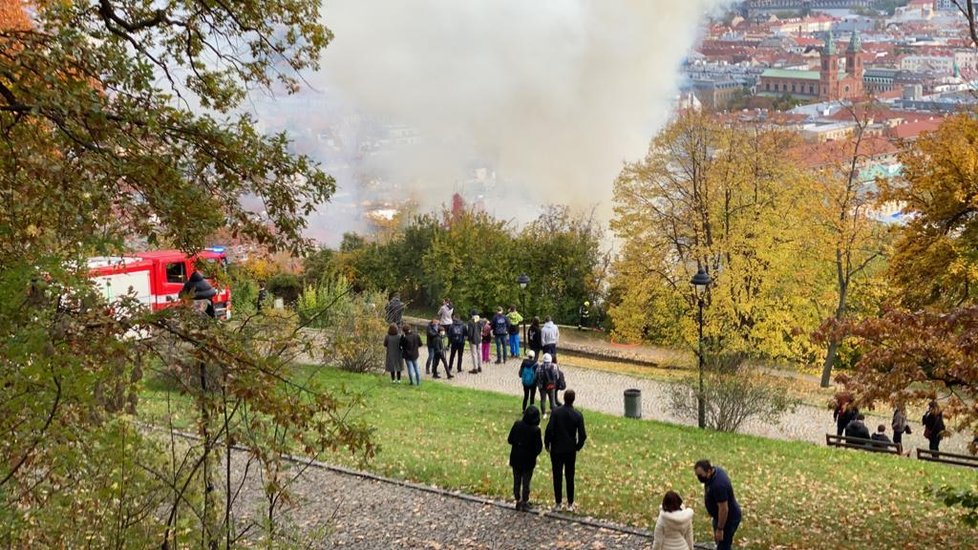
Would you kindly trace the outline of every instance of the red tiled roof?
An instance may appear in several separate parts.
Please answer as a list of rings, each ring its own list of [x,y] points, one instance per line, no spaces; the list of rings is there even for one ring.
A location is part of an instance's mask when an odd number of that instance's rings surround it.
[[[916,139],[922,132],[929,132],[937,130],[944,120],[943,118],[935,118],[901,124],[894,127],[890,130],[892,137],[899,139],[904,139],[911,140]]]
[[[807,168],[813,169],[846,162],[851,159],[855,148],[855,142],[850,139],[811,144],[809,143],[795,147],[788,152],[789,156],[794,159],[801,165]],[[860,144],[858,153],[861,157],[873,159],[899,153],[899,147],[886,138],[878,136],[870,136],[863,139]]]

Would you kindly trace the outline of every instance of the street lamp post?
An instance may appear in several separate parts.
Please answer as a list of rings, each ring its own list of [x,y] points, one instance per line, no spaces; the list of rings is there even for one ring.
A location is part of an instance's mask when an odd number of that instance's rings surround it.
[[[703,318],[704,300],[707,289],[712,282],[712,278],[708,274],[701,266],[691,280],[691,284],[695,289],[698,305],[698,345],[699,349],[698,356],[699,384],[699,390],[697,398],[698,410],[698,428],[705,428],[705,404],[704,381],[704,346],[703,327],[704,323]]]
[[[520,288],[521,314],[523,316],[522,325],[522,341],[526,346],[526,332],[525,317],[526,313],[525,298],[525,290],[530,281],[529,276],[524,273],[517,277],[517,282]]]

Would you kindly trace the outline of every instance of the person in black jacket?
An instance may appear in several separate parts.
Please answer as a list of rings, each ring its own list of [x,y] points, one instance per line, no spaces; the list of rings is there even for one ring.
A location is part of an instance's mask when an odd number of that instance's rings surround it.
[[[864,421],[866,417],[862,414],[858,414],[855,420],[851,421],[845,428],[844,433],[846,438],[858,438],[868,440],[870,439],[870,432]],[[852,442],[856,444],[861,442]]]
[[[403,333],[400,339],[400,346],[403,358],[407,366],[409,381],[410,385],[420,385],[420,374],[418,365],[419,351],[421,344],[420,336],[414,331],[410,324],[403,324]]]
[[[922,423],[925,427],[924,436],[929,440],[929,450],[934,451],[939,451],[940,442],[943,437],[946,427],[941,409],[939,405],[936,401],[931,401],[925,414],[922,419]]]
[[[850,400],[844,400],[835,408],[833,415],[837,425],[837,435],[842,436],[846,427],[854,420],[856,419],[859,413],[858,409]]]
[[[574,480],[576,460],[576,455],[583,447],[587,438],[583,415],[573,407],[576,396],[575,390],[567,390],[564,395],[566,404],[553,410],[545,434],[545,447],[551,456],[555,501],[555,510],[561,509],[562,497],[562,478],[566,477],[567,501],[567,511],[574,512]]]
[[[524,411],[522,419],[515,422],[512,427],[508,437],[508,443],[512,446],[509,463],[513,470],[514,486],[514,496],[517,510],[528,511],[531,478],[536,465],[537,456],[542,452],[542,446],[540,425],[540,413],[535,406],[531,405]]]
[[[468,335],[467,325],[461,320],[458,314],[453,314],[453,323],[446,328],[450,346],[450,352],[448,364],[448,372],[451,373],[452,365],[456,363],[456,355],[457,357],[457,372],[461,374],[464,348]]]
[[[425,374],[430,374],[432,361],[436,361],[436,354],[434,350],[436,342],[439,337],[439,321],[437,316],[435,316],[426,327],[426,338],[428,354],[426,361]]]
[[[534,352],[534,357],[540,357],[542,348],[542,336],[539,317],[534,316],[527,330],[528,347]]]

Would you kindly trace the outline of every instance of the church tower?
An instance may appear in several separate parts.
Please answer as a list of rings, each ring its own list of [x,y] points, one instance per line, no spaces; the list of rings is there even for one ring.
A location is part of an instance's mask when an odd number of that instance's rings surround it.
[[[819,99],[822,101],[831,101],[839,98],[838,89],[839,84],[838,65],[838,58],[833,34],[830,30],[820,53],[821,62]]]
[[[847,73],[847,77],[846,87],[850,89],[845,95],[847,97],[859,97],[863,96],[864,76],[863,62],[861,52],[861,41],[858,32],[854,30],[851,36],[850,42],[846,52]]]

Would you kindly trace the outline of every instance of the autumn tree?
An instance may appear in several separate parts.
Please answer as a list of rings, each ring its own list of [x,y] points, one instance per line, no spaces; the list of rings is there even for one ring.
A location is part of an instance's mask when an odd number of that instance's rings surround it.
[[[804,224],[796,205],[807,198],[798,173],[786,157],[793,137],[783,132],[756,127],[734,128],[703,115],[686,113],[680,116],[654,139],[644,160],[626,165],[615,183],[615,215],[612,226],[623,243],[611,285],[621,290],[622,301],[610,310],[618,333],[629,340],[644,336],[664,344],[692,343],[694,331],[689,313],[697,300],[689,281],[699,267],[709,271],[715,282],[709,293],[706,322],[708,339],[714,347],[763,357],[810,358],[814,348],[797,328],[814,328],[817,316],[804,291],[805,277],[799,275],[800,242]]]
[[[286,135],[264,136],[243,106],[249,92],[288,93],[299,88],[301,71],[315,68],[332,34],[320,22],[318,2],[304,0],[228,1],[36,0],[27,9],[18,2],[3,1],[0,44],[0,333],[0,542],[9,547],[172,546],[192,540],[202,547],[231,546],[239,539],[231,480],[216,472],[238,442],[252,447],[251,457],[268,468],[294,445],[311,452],[344,445],[370,453],[366,430],[341,414],[350,401],[291,379],[290,359],[306,345],[294,320],[220,325],[183,306],[153,314],[125,295],[108,304],[88,283],[86,257],[124,253],[130,244],[169,244],[194,253],[219,228],[277,251],[305,251],[306,215],[331,196],[335,184],[311,159],[291,154]],[[133,423],[131,414],[140,414],[137,392],[149,377],[169,377],[196,406],[192,425],[202,442],[168,446]],[[257,211],[242,205],[244,195],[261,205]],[[22,15],[15,25],[6,17],[12,8]],[[269,435],[288,433],[287,444]],[[145,331],[154,338],[132,338]]]
[[[867,130],[872,114],[864,109],[848,108],[854,126],[852,135],[846,139],[819,145],[809,145],[797,148],[799,155],[806,159],[813,169],[808,180],[819,200],[812,200],[801,206],[810,208],[812,226],[818,229],[810,234],[811,240],[810,253],[821,262],[831,265],[832,291],[831,323],[840,323],[847,319],[851,309],[852,293],[854,286],[866,280],[874,268],[883,263],[886,229],[881,222],[873,218],[875,174],[871,170],[873,157],[887,153],[892,146],[887,140],[868,136]],[[840,338],[829,337],[822,367],[821,386],[828,387],[831,381],[831,373],[838,359],[839,348],[843,343]]]
[[[904,167],[904,178],[883,183],[880,200],[901,206],[906,222],[895,239],[889,273],[895,291],[893,300],[882,317],[848,324],[844,328],[857,338],[862,357],[852,375],[842,379],[863,403],[892,402],[915,398],[940,398],[945,404],[945,410],[958,429],[978,435],[978,359],[975,355],[976,332],[978,327],[976,278],[978,274],[978,215],[978,121],[966,114],[947,119],[936,131],[922,136],[899,155]]]

